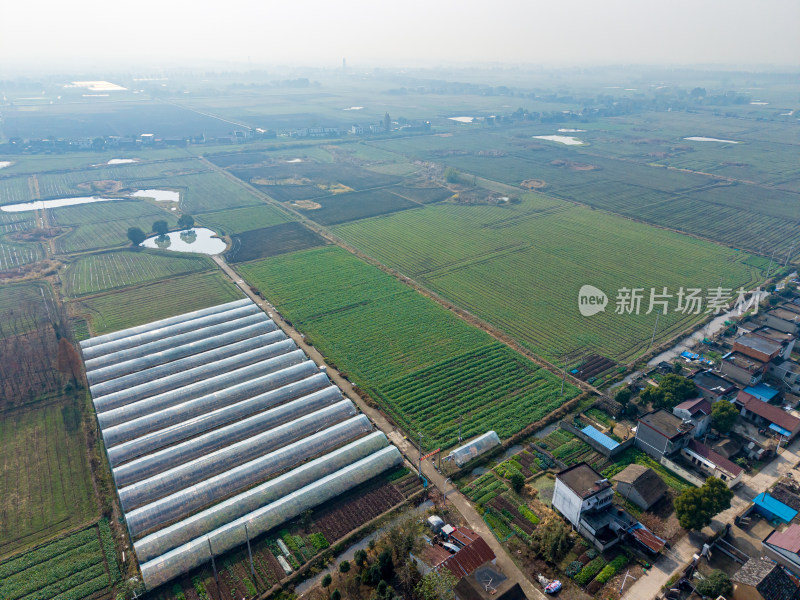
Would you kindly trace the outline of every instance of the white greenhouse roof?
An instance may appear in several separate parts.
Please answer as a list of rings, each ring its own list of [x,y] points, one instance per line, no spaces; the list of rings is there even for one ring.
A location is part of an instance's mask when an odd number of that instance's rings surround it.
[[[81,345],[95,410],[119,497],[147,589],[152,589],[209,560],[209,540],[216,555],[245,542],[244,525],[254,537],[366,481],[385,470],[402,463],[402,457],[328,378],[256,304],[245,299],[85,340]]]

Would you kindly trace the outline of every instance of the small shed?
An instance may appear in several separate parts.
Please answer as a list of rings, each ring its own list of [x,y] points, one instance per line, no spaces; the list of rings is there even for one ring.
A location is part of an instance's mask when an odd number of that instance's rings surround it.
[[[650,468],[636,464],[631,464],[611,479],[617,483],[617,492],[623,497],[644,510],[648,510],[652,506],[666,493],[667,487],[663,480]]]
[[[791,521],[799,512],[773,497],[768,492],[763,492],[753,499],[753,503],[755,510],[769,519],[777,519],[787,523]]]

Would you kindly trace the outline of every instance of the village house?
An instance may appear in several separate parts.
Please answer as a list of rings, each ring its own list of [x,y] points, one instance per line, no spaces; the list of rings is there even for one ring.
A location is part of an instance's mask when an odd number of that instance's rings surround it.
[[[635,441],[635,445],[651,456],[659,460],[665,455],[669,456],[677,452],[687,444],[692,437],[694,427],[690,422],[685,422],[680,418],[662,409],[647,414],[639,418]]]
[[[721,372],[736,382],[745,386],[754,385],[760,382],[766,369],[766,363],[740,352],[731,352],[722,357],[720,368]]]
[[[781,408],[763,401],[752,395],[742,391],[737,395],[735,403],[743,418],[759,426],[772,431],[785,438],[787,443],[792,441],[800,430],[800,419]]]
[[[732,488],[741,482],[744,469],[697,440],[692,439],[685,448],[681,449],[681,456],[686,460],[692,464],[695,469],[700,471],[707,476],[715,477],[725,482],[728,488]]]
[[[767,338],[759,335],[755,332],[743,335],[735,339],[733,345],[732,349],[734,353],[740,353],[763,363],[767,363],[780,355],[783,349],[782,344]]]
[[[765,315],[765,322],[767,326],[785,332],[796,335],[800,328],[800,315],[793,311],[785,307],[779,307],[768,311]]]
[[[691,422],[694,426],[694,436],[698,438],[702,437],[708,430],[711,424],[711,403],[703,397],[690,400],[684,401],[673,408],[673,414],[685,421]]]
[[[800,575],[800,525],[796,524],[790,524],[786,529],[780,532],[776,530],[772,531],[762,542],[762,548],[766,556],[788,568],[792,572],[797,575]]]
[[[709,370],[705,370],[694,374],[690,379],[694,382],[703,397],[712,404],[730,395],[735,393],[738,389],[735,384]]]
[[[788,359],[795,345],[796,336],[790,333],[767,326],[764,326],[754,330],[753,334],[769,340],[776,343],[780,344],[782,349],[776,360],[780,358]]]
[[[733,588],[732,600],[796,600],[798,591],[797,587],[785,571],[783,567],[769,560],[763,560],[755,558],[751,558],[732,576]]]

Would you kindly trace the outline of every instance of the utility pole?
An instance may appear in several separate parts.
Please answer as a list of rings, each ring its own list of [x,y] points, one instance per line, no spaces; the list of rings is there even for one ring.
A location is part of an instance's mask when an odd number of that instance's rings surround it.
[[[219,583],[217,570],[216,569],[213,550],[211,544],[210,537],[207,537],[207,540],[211,556],[211,560],[214,577],[218,587],[219,587]]]
[[[247,525],[245,521],[244,526],[246,536],[248,552],[250,564],[251,576],[253,577],[253,581],[256,582],[255,572],[254,567],[248,530]]]
[[[458,442],[462,444],[463,439],[462,436],[462,429],[463,415],[462,413],[459,417],[459,423]]]
[[[770,277],[769,276],[770,271],[774,256],[776,250],[773,250],[773,252],[771,256],[770,261],[766,275],[766,278]]]
[[[422,439],[423,435],[422,432],[419,432],[419,437],[420,439],[418,448],[419,464],[419,476],[421,480],[423,476],[422,473],[422,458],[423,454],[422,449]]]
[[[648,351],[651,346],[653,344],[656,333],[658,321],[660,314],[656,312],[656,318],[650,344],[648,347]]]

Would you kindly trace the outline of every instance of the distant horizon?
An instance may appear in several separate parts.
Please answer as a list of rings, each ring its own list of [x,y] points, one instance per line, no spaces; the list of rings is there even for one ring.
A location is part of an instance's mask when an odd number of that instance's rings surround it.
[[[532,3],[526,0],[500,0],[489,7],[472,8],[454,0],[407,0],[401,8],[377,7],[364,0],[274,2],[270,0],[230,0],[222,6],[206,0],[191,3],[157,0],[140,0],[134,5],[110,5],[99,0],[78,0],[68,3],[52,0],[31,0],[5,5],[0,43],[0,68],[3,72],[27,68],[46,71],[86,62],[102,70],[115,65],[157,65],[167,69],[202,63],[263,66],[295,65],[299,68],[336,68],[344,57],[353,68],[411,68],[460,65],[512,65],[591,68],[603,65],[686,66],[716,65],[716,69],[800,69],[800,36],[796,35],[800,17],[800,4],[794,0],[765,0],[759,3],[742,0],[679,0],[666,4],[628,0],[567,0],[557,3]]]

